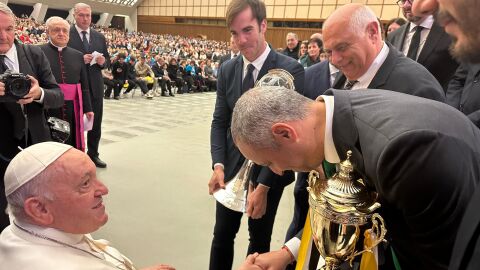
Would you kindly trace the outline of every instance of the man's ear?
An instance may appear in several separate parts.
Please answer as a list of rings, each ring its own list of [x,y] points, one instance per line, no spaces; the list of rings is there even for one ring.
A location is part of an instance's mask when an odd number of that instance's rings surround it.
[[[31,220],[40,225],[46,226],[52,224],[54,220],[52,213],[49,211],[47,206],[45,202],[45,199],[37,197],[31,197],[27,199],[26,199],[24,203],[24,209],[25,213]]]
[[[366,29],[368,38],[372,40],[374,40],[380,36],[379,29],[378,30],[379,25],[378,22],[375,22],[373,21],[368,24]]]
[[[290,125],[283,123],[277,123],[273,125],[271,129],[274,140],[278,143],[291,143],[296,141],[298,136],[294,128]]]

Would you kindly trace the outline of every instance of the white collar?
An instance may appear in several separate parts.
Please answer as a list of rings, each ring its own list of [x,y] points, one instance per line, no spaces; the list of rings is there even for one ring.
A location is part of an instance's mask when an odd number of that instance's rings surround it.
[[[12,62],[16,62],[17,60],[17,52],[15,43],[14,42],[10,49],[5,53],[7,54],[4,54],[6,58]]]
[[[340,70],[337,68],[332,64],[330,63],[332,62],[327,63],[329,64],[330,75],[332,76],[338,73]]]
[[[82,29],[75,24],[75,27],[81,38],[82,38],[82,31],[86,31],[87,33],[87,37],[89,37],[90,33],[90,27],[85,30]]]
[[[434,22],[434,18],[433,15],[430,15],[426,17],[419,25],[423,27],[423,28],[430,29],[432,28]],[[409,24],[409,32],[413,31],[413,27],[414,28],[418,25],[413,22]]]
[[[62,47],[56,45],[50,40],[49,42],[53,47],[57,48],[57,49],[60,53],[64,48],[65,50],[66,46]]]
[[[386,59],[388,55],[389,51],[389,49],[385,42],[383,42],[383,45],[381,50],[365,73],[357,79],[358,82],[354,85],[352,89],[357,89],[368,88],[369,85]]]
[[[325,106],[326,114],[325,124],[324,147],[324,158],[327,162],[335,164],[340,162],[340,159],[335,147],[332,131],[333,122],[334,106],[334,96],[322,95],[317,97],[316,101],[320,102],[324,102]]]
[[[43,227],[24,222],[17,220],[13,221],[19,226],[24,229],[33,233],[51,238],[64,243],[71,245],[76,245],[82,242],[85,235],[81,234],[73,234],[64,232],[54,228],[47,227]],[[12,229],[15,233],[20,235],[24,235],[31,238],[29,233],[25,232],[13,224],[11,223]],[[41,241],[43,241],[43,238],[37,238]]]
[[[271,50],[267,43],[265,41],[266,48],[263,53],[252,62],[249,61],[242,55],[244,63],[243,70],[244,68],[244,74],[246,74],[248,64],[250,64],[251,63],[255,68],[257,72],[260,71],[267,57]]]

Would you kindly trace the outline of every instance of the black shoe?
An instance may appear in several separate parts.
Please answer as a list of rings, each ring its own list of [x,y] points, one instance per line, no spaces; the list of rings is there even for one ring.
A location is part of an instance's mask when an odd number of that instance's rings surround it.
[[[98,168],[106,168],[107,166],[108,165],[104,162],[98,157],[94,157],[90,156],[90,158]]]
[[[116,100],[120,100],[120,97],[119,96],[115,96],[114,99]]]
[[[110,96],[104,96],[105,99],[110,99]]]
[[[173,97],[176,96],[172,93],[170,93],[169,96]]]

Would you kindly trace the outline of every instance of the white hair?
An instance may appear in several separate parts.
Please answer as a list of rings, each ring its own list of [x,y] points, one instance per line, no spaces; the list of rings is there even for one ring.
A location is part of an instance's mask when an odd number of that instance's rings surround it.
[[[231,132],[232,136],[236,142],[240,141],[245,144],[257,147],[266,148],[276,147],[271,131],[272,125],[279,122],[286,122],[304,119],[308,114],[309,109],[307,105],[312,103],[313,101],[292,90],[279,86],[264,86],[254,88],[248,91],[239,98],[233,110],[231,126]]]
[[[298,38],[297,34],[293,32],[289,32],[287,35],[287,39],[288,37],[289,36],[293,36],[297,41],[298,39]]]
[[[68,29],[70,25],[69,24],[66,20],[60,17],[56,16],[51,16],[53,17],[48,18],[45,23],[47,31],[51,26],[52,24],[60,22],[61,23],[63,23]]]
[[[376,22],[379,33],[381,33],[380,24],[378,23],[378,19],[374,12],[367,6],[363,5],[357,8],[352,14],[350,18],[349,25],[349,26],[351,33],[356,33],[359,35],[365,35],[365,30],[368,24],[372,22]]]
[[[2,2],[0,2],[0,12],[10,16],[15,22],[15,16],[11,9],[4,3]]]
[[[74,13],[77,14],[79,9],[82,9],[87,8],[91,10],[91,9],[90,5],[83,3],[78,3],[74,5]]]

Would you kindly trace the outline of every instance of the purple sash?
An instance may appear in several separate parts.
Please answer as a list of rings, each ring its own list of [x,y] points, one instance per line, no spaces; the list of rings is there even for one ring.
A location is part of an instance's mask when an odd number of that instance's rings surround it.
[[[82,150],[80,151],[85,151],[84,133],[83,108],[83,102],[81,84],[59,84],[60,88],[64,95],[64,99],[72,101],[74,106],[74,121],[76,133],[75,136],[76,140],[75,144],[77,149]]]

